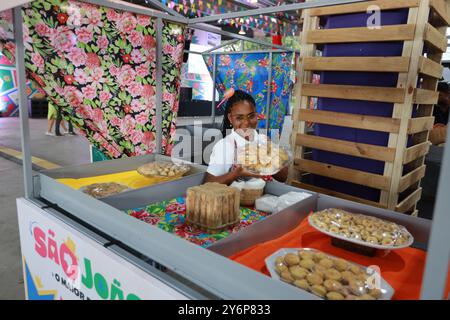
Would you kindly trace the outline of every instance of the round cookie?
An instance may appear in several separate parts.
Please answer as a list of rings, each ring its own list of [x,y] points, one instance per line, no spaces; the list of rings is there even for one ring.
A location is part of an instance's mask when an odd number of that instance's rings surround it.
[[[323,266],[324,268],[329,269],[333,267],[334,265],[333,261],[330,259],[326,258],[319,260],[319,265]]]
[[[304,279],[300,279],[302,280],[295,280],[293,284],[297,287],[302,289],[305,290],[309,290],[310,287],[308,281]]]
[[[321,297],[325,297],[325,296],[327,292],[326,288],[320,285],[314,285],[311,287],[311,291],[315,294]]]
[[[289,270],[294,279],[298,279],[296,280],[304,279],[308,274],[307,270],[297,265],[297,266],[290,267]]]
[[[328,269],[325,273],[325,276],[327,279],[334,280],[338,281],[342,279],[342,276],[340,272],[333,268],[330,268],[332,269]]]
[[[311,273],[313,274],[309,274],[306,278],[308,282],[312,285],[321,285],[323,282],[323,278],[319,275],[315,273]]]
[[[308,270],[312,270],[314,268],[315,264],[313,260],[311,259],[305,259],[300,261],[300,266]]]
[[[327,299],[330,300],[344,300],[345,297],[341,294],[342,293],[331,291],[333,292],[328,292],[326,295]]]
[[[290,253],[287,253],[284,258],[284,262],[289,266],[299,265],[300,259],[298,255]]]

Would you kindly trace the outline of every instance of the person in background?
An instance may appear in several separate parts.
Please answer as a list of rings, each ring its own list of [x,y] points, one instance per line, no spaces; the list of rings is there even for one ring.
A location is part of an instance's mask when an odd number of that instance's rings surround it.
[[[56,135],[52,132],[53,126],[57,117],[57,110],[54,105],[51,101],[48,101],[48,113],[47,117],[48,121],[48,126],[47,131],[45,134],[49,136],[54,136]]]
[[[429,139],[433,145],[439,145],[445,142],[446,138],[449,119],[450,99],[450,85],[446,82],[439,82],[437,90],[438,88],[439,96],[438,103],[434,106],[433,115],[435,117],[434,126],[430,133]]]
[[[60,130],[60,126],[64,129],[63,134],[76,135],[74,131],[72,123],[70,121],[66,121],[68,122],[69,130],[65,125],[65,121],[63,120],[61,112],[59,108],[57,110],[57,115],[55,127],[55,132],[56,136],[61,136]]]
[[[248,171],[241,166],[235,164],[235,153],[237,149],[242,147],[251,142],[265,142],[269,139],[266,135],[260,134],[256,130],[258,122],[258,115],[256,111],[256,103],[252,96],[245,92],[237,89],[229,99],[226,104],[222,129],[223,138],[214,146],[207,171],[205,182],[216,182],[228,185],[241,178],[261,178],[261,176],[252,173]],[[277,180],[283,182],[287,180],[288,172],[288,167],[286,167],[272,177]],[[228,136],[226,134],[231,128],[231,132]]]

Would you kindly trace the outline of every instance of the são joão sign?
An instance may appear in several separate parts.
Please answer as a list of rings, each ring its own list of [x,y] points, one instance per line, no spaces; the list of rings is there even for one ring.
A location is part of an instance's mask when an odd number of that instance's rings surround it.
[[[70,286],[72,291],[76,287],[81,292],[83,287],[87,289],[94,289],[100,298],[114,300],[139,300],[140,298],[135,293],[126,293],[122,290],[120,282],[116,279],[109,283],[107,277],[100,273],[95,271],[92,261],[88,258],[79,259],[74,251],[75,246],[73,242],[69,241],[58,243],[55,232],[49,229],[45,233],[44,229],[37,225],[32,227],[32,232],[35,242],[34,247],[35,251],[39,256],[52,262],[54,265],[59,267],[62,272],[61,276],[56,273],[55,278],[57,281]],[[59,280],[65,277],[64,281]]]

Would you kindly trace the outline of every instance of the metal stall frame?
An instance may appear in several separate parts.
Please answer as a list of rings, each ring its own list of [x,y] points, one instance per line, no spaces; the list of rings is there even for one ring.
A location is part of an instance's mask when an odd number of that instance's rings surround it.
[[[435,211],[431,229],[431,233],[421,295],[421,299],[443,299],[449,261],[450,247],[445,245],[450,243],[450,234],[448,230],[450,226],[450,217],[446,211],[450,204],[448,196],[450,188],[450,148],[446,147],[445,151],[439,185]],[[215,28],[201,24],[219,20],[297,10],[358,2],[364,2],[364,0],[317,0],[300,3],[238,12],[193,19],[184,18],[166,8],[159,7],[173,15],[166,14],[153,10],[144,7],[107,0],[83,0],[86,2],[132,12],[158,18],[160,22],[165,20],[177,23],[186,24],[190,27],[226,35],[236,39],[256,41],[243,36],[221,31],[219,33]],[[33,195],[33,176],[31,164],[30,139],[27,105],[24,60],[24,51],[21,9],[24,1],[20,1],[14,8],[14,29],[17,47],[16,58],[20,92],[19,99],[21,141],[23,156],[23,166],[25,193],[25,198],[32,201]],[[161,103],[157,108],[157,114],[161,115]],[[274,48],[286,49],[279,46],[268,44]],[[447,140],[450,141],[450,132],[447,132]],[[249,277],[257,277],[253,273],[249,273]],[[157,83],[162,83],[162,79],[158,79]],[[162,73],[156,74],[160,78]],[[161,60],[159,55],[156,60]],[[95,206],[88,210],[96,209]]]

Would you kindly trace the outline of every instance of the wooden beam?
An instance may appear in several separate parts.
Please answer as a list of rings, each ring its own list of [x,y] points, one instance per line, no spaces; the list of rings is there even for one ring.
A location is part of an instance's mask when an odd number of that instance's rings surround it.
[[[430,0],[430,5],[433,10],[440,18],[445,25],[448,26],[450,25],[450,20],[447,8],[447,5],[446,1],[442,0]]]
[[[407,148],[405,153],[404,156],[403,164],[407,164],[408,163],[426,155],[429,151],[431,143],[427,141],[417,145]]]
[[[414,118],[409,120],[409,122],[407,134],[413,134],[425,131],[428,131],[432,129],[434,125],[434,117],[421,117],[419,118]]]
[[[419,71],[421,74],[429,76],[437,79],[441,79],[443,74],[444,69],[442,65],[428,58],[422,56],[418,59],[420,59],[419,66]]]
[[[306,57],[304,60],[304,69],[314,71],[345,71],[349,72],[353,71],[360,72],[408,72],[409,68],[409,57]]]
[[[307,32],[307,39],[308,43],[320,44],[331,43],[343,43],[366,42],[374,42],[397,41],[414,40],[414,35],[415,25],[394,25],[390,26],[383,26],[378,29],[368,29],[367,27],[345,28],[332,29],[314,30]],[[433,37],[431,40],[435,40],[434,39],[434,32],[429,35]]]
[[[315,174],[335,179],[383,190],[389,190],[390,178],[383,176],[362,171],[346,168],[305,159],[296,159],[295,162],[297,168],[301,171]]]
[[[350,195],[319,187],[309,184],[297,181],[293,181],[292,184],[293,186],[304,189],[323,194],[348,200],[376,207],[385,208],[383,205],[377,202]]]
[[[413,101],[415,104],[419,104],[424,105],[433,104],[433,105],[437,103],[439,98],[439,93],[436,91],[417,88],[414,91]]]
[[[322,16],[353,13],[367,12],[369,6],[376,6],[380,8],[380,10],[391,10],[404,8],[417,7],[419,6],[419,0],[380,0],[376,1],[367,1],[359,3],[348,4],[344,5],[338,5],[311,9],[311,16]]]
[[[447,40],[446,36],[442,34],[435,28],[430,24],[428,22],[425,28],[424,39],[426,43],[439,52],[443,53],[447,51]]]
[[[398,133],[401,120],[392,118],[345,113],[329,111],[302,109],[299,113],[299,119],[297,120],[303,121],[323,124],[346,127],[360,129],[384,132],[393,133]]]
[[[406,212],[412,207],[420,200],[422,193],[422,188],[419,188],[412,193],[400,203],[396,206],[395,211],[404,213]]]
[[[302,96],[332,98],[354,100],[372,101],[396,103],[403,103],[405,98],[405,90],[398,88],[377,87],[365,86],[339,85],[319,84],[321,85],[307,84],[303,84],[303,89]]]
[[[306,147],[316,149],[364,158],[387,162],[393,162],[395,154],[395,149],[368,144],[347,141],[311,135],[301,134],[297,134],[297,145]]]
[[[423,178],[425,174],[426,166],[424,165],[420,167],[407,174],[400,179],[399,189],[399,193],[400,193],[406,190],[415,183],[422,179]]]

